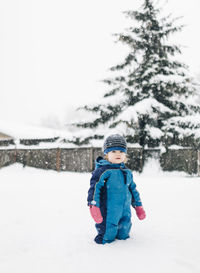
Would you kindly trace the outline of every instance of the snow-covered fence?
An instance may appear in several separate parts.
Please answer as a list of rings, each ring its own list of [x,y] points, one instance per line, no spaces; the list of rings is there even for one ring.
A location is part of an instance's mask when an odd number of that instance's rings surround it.
[[[46,169],[50,169],[60,171],[90,172],[94,169],[94,161],[98,156],[102,156],[102,152],[101,148],[63,148],[41,149],[35,149],[28,148],[24,149],[10,149],[0,150],[0,168],[16,162],[23,164],[23,166],[30,166],[38,168]],[[142,171],[143,165],[143,156],[142,149],[138,148],[131,148],[128,150],[129,156],[129,160],[127,164],[129,168],[139,171]]]
[[[24,167],[27,166],[29,166],[44,169],[50,169],[57,170],[57,149],[20,149],[16,151],[16,162],[22,163]]]
[[[16,162],[22,163],[24,167],[29,166],[44,169],[50,169],[60,171],[65,171],[86,172],[90,171],[94,168],[93,162],[95,157],[101,154],[101,149],[97,148],[63,148],[41,149],[32,149],[16,149],[12,150],[6,149],[5,150],[1,149],[0,152],[0,168]]]
[[[177,149],[175,150],[169,150],[165,153],[160,155],[160,164],[163,170],[166,171],[182,171],[186,172],[190,174],[197,174],[198,172],[198,155],[199,151],[195,149]]]
[[[16,162],[16,150],[0,150],[0,168],[6,166],[7,166]]]
[[[16,162],[23,164],[23,166],[30,166],[43,169],[50,169],[58,171],[90,172],[94,169],[94,162],[97,157],[102,155],[101,148],[92,148],[88,147],[84,148],[63,148],[39,149],[27,147],[26,149],[16,149],[0,148],[0,168]],[[160,162],[161,168],[165,171],[183,171],[192,174],[196,174],[200,175],[200,151],[193,149],[183,149],[169,150],[163,153],[158,149],[147,149],[143,150],[142,148],[129,148],[128,150],[129,160],[127,164],[127,167],[133,170],[141,172],[145,164],[149,158],[155,158]]]

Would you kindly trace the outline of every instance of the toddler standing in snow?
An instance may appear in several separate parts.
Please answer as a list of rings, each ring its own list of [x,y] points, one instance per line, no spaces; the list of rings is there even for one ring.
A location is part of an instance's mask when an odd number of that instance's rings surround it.
[[[139,194],[136,188],[136,184],[134,183],[131,171],[125,167],[127,148],[126,140],[121,136],[117,134],[114,134],[105,139],[103,150],[104,150],[105,159],[98,157],[96,161],[96,167],[92,175],[90,182],[90,187],[88,193],[88,204],[90,208],[90,212],[96,224],[96,228],[98,233],[94,240],[96,243],[101,244],[109,243],[117,239],[124,240],[128,238],[131,227],[131,211],[130,206],[133,206],[139,219],[143,220],[146,216],[144,209],[143,209]]]

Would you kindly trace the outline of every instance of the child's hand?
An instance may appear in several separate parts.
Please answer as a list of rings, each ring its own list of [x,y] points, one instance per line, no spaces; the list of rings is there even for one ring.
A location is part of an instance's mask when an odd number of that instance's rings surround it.
[[[137,216],[140,220],[142,220],[146,218],[146,214],[142,206],[137,206],[139,207],[135,207],[136,212]]]
[[[102,223],[103,219],[102,215],[101,214],[100,208],[95,206],[90,206],[90,212],[92,217],[97,224],[98,224]]]

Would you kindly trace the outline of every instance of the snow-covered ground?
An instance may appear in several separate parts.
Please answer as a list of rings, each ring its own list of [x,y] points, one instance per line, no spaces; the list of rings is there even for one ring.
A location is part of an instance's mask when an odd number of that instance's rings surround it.
[[[138,221],[133,210],[133,225],[131,233],[131,238],[125,241],[118,241],[102,246],[94,243],[93,238],[96,233],[93,221],[90,216],[86,202],[87,192],[89,184],[90,174],[64,172],[60,173],[29,168],[24,168],[17,164],[0,169],[0,273],[7,273],[106,273],[110,272],[145,273],[200,273],[200,203],[199,199],[200,185],[200,178],[182,173],[161,173],[154,161],[145,168],[144,174],[134,174],[136,184],[140,192],[147,215],[147,219],[143,221]]]

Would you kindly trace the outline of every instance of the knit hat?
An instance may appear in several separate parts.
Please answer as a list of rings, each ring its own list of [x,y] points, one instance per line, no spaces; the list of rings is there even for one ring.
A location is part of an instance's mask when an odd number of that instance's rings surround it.
[[[119,150],[125,153],[127,152],[127,147],[126,140],[121,135],[117,134],[113,134],[106,138],[105,142],[104,143],[103,148],[104,154],[106,154],[111,151],[115,150]]]

